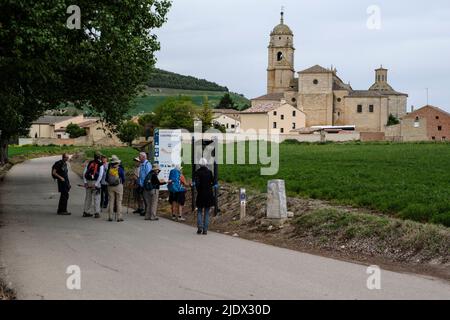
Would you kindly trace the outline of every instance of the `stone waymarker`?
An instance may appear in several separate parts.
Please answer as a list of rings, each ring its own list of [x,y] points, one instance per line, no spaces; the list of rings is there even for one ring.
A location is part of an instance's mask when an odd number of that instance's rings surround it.
[[[281,219],[283,220],[288,218],[287,205],[285,186],[285,180],[269,180],[268,183],[267,209],[266,217],[269,219]]]

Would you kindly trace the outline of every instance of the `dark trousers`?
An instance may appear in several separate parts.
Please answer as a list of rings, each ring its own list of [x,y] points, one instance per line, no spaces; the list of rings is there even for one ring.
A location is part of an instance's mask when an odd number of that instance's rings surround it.
[[[101,207],[103,208],[107,208],[108,206],[109,199],[108,190],[108,186],[106,185],[101,185]]]
[[[58,213],[62,213],[67,212],[67,209],[69,197],[69,192],[65,190],[61,192],[60,193],[60,197],[58,207]]]

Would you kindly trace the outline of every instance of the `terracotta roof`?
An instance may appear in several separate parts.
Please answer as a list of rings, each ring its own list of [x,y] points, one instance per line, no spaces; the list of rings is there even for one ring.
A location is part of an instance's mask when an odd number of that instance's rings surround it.
[[[332,73],[332,71],[324,68],[323,67],[319,65],[316,65],[314,66],[299,72],[300,74],[315,73]]]
[[[76,117],[68,116],[44,116],[42,117],[41,117],[32,123],[33,124],[44,124],[53,125],[59,122],[70,120],[71,119]]]
[[[280,107],[280,104],[279,104],[267,103],[269,104],[264,104],[255,106],[248,109],[242,112],[241,113],[241,114],[258,113],[267,113]]]
[[[449,117],[450,117],[450,113],[446,112],[446,111],[434,106],[430,105],[427,105],[423,107],[414,111],[414,112],[408,114],[404,116],[404,118],[415,117],[419,112],[424,110],[424,109],[428,108],[445,115]]]
[[[284,98],[284,93],[271,93],[252,99],[253,100],[262,100],[275,101],[279,101]]]
[[[88,120],[78,124],[79,127],[82,128],[86,128],[98,122],[98,119],[92,119]]]

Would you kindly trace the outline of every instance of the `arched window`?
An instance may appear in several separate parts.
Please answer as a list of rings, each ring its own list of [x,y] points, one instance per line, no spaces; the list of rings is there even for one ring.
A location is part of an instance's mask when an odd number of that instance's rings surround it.
[[[277,55],[277,61],[281,61],[283,58],[283,53],[282,52],[278,52]]]

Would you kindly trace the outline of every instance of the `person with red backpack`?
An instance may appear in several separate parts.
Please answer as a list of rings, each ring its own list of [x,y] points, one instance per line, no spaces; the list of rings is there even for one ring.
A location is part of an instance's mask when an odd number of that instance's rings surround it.
[[[102,156],[100,152],[96,152],[94,156],[94,160],[90,161],[85,168],[83,174],[84,186],[86,189],[86,195],[85,200],[83,217],[92,217],[91,208],[95,214],[95,218],[100,218],[101,206],[100,207],[101,197],[101,184],[102,178],[104,174],[104,167],[101,161],[101,156]]]

